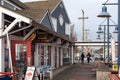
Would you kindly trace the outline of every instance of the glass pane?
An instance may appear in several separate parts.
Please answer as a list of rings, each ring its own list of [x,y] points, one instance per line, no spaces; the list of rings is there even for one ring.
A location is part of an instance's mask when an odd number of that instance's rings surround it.
[[[23,76],[21,75],[25,74],[26,64],[26,52],[27,54],[26,49],[27,51],[26,46],[28,45],[24,44],[16,44],[15,47],[15,59],[16,63],[14,64],[16,65],[15,68],[19,71],[16,71],[20,74],[19,75]]]

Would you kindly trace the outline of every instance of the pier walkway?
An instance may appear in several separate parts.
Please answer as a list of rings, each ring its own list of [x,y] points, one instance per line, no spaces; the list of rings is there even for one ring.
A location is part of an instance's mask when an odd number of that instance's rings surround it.
[[[96,77],[95,72],[91,72],[91,69],[95,67],[96,66],[92,63],[88,64],[87,63],[81,64],[82,63],[78,63],[71,65],[71,66],[58,74],[54,76],[52,80],[96,80]]]

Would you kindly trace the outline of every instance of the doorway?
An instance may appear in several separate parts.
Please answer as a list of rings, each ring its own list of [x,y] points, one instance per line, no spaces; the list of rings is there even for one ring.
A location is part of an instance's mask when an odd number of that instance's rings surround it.
[[[11,49],[12,59],[12,63],[13,67],[17,68],[18,69],[23,72],[24,75],[24,71],[27,67],[27,66],[31,66],[32,64],[32,60],[31,47],[31,41],[21,40],[12,40],[11,43]],[[22,68],[23,70],[21,70]]]

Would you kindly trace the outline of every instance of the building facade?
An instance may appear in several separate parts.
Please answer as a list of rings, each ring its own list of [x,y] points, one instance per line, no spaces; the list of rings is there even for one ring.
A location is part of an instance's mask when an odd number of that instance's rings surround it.
[[[43,1],[24,3],[24,4],[17,0],[10,0],[12,1],[6,0],[1,0],[0,3],[0,34],[0,66],[0,72],[5,71],[12,70],[13,67],[18,69],[22,72],[24,73],[25,68],[28,66],[40,66],[44,65],[48,66],[48,65],[55,69],[57,67],[63,66],[66,62],[72,64],[73,62],[73,49],[72,42],[73,42],[70,37],[70,25],[71,23],[67,15],[63,2],[60,0],[53,0]],[[4,65],[1,64],[6,64]]]

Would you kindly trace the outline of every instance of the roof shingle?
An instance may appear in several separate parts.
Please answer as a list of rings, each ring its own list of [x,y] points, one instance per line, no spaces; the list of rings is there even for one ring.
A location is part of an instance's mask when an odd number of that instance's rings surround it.
[[[47,1],[42,1],[28,2],[24,4],[30,8],[31,9],[24,10],[23,12],[28,15],[35,20],[35,21],[40,22],[44,15],[49,9],[50,13],[53,9],[54,11],[54,9],[61,0],[51,0]]]

